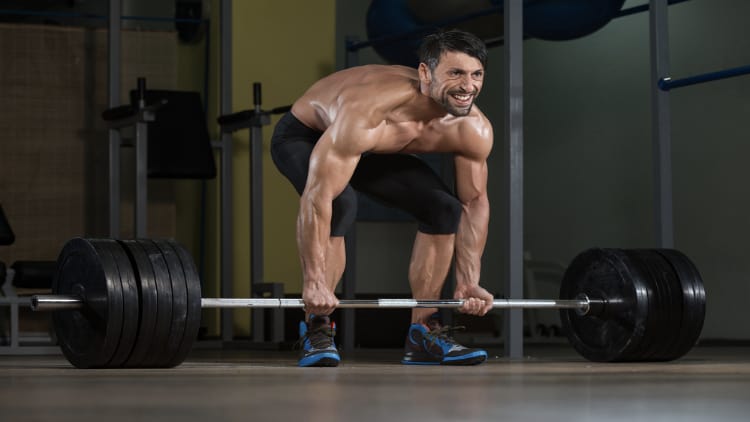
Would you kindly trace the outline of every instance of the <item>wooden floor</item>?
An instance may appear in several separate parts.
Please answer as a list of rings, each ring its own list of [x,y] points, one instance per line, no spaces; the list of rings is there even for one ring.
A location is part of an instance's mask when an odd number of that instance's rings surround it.
[[[750,347],[696,347],[687,357],[671,363],[627,364],[597,364],[584,361],[565,347],[525,347],[530,357],[517,361],[506,360],[491,350],[489,362],[475,367],[416,367],[399,365],[400,350],[361,350],[345,356],[339,368],[297,368],[295,352],[225,351],[197,350],[179,367],[166,370],[74,370],[61,356],[23,357],[0,356],[0,420],[5,421],[213,421],[643,421],[750,421]]]

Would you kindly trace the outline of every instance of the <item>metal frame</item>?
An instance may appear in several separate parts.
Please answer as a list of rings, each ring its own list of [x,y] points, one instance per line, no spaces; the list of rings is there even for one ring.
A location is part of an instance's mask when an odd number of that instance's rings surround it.
[[[30,307],[32,301],[32,297],[18,297],[12,285],[12,281],[15,275],[15,271],[11,268],[7,268],[5,280],[0,280],[2,292],[2,296],[0,296],[0,309],[8,306],[9,318],[8,336],[9,344],[5,345],[0,345],[0,355],[40,355],[59,354],[61,349],[57,346],[52,344],[52,339],[48,337],[36,339],[31,341],[46,343],[50,343],[50,346],[38,345],[22,344],[21,339],[19,312],[21,306]]]
[[[505,0],[504,21],[505,91],[505,131],[504,135],[508,158],[506,172],[508,201],[506,227],[508,238],[506,255],[508,259],[507,266],[508,275],[505,281],[505,293],[510,298],[519,298],[523,296],[523,191],[524,187],[523,172],[523,24],[523,0]],[[521,310],[508,310],[506,314],[504,352],[510,359],[519,359],[523,357],[523,314]]]
[[[669,93],[658,88],[658,81],[669,74],[669,54],[667,5],[667,0],[650,0],[649,16],[650,30],[652,125],[652,133],[654,176],[654,194],[656,243],[659,248],[674,248],[673,200],[672,177],[670,113]]]
[[[250,178],[249,183],[251,240],[250,249],[251,275],[251,288],[258,294],[257,289],[264,283],[263,222],[263,144],[262,125],[267,122],[259,122],[250,127]],[[255,342],[264,342],[265,319],[263,310],[259,310],[252,313],[252,337]],[[261,84],[257,82],[253,84],[253,97],[254,111],[260,117],[262,113],[262,95]]]
[[[221,138],[221,217],[220,279],[221,294],[227,297],[231,297],[233,292],[233,233],[232,210],[233,204],[232,191],[233,187],[232,178],[232,134],[222,133]],[[232,103],[232,0],[221,0],[220,8],[220,42],[221,46],[220,55],[221,59],[220,80],[220,114],[231,114]],[[228,310],[223,310],[221,314],[221,337],[223,341],[230,341],[234,339],[232,313]]]
[[[109,107],[113,108],[121,105],[120,93],[121,79],[120,69],[121,57],[121,0],[110,0],[109,5],[108,40],[108,83]],[[120,238],[120,148],[121,140],[119,131],[115,129],[109,129],[109,229],[110,237]]]
[[[267,112],[262,109],[262,85],[256,81],[253,85],[253,110],[222,115],[219,119],[222,134],[231,134],[239,130],[250,129],[249,143],[251,152],[249,177],[250,217],[250,232],[251,296],[260,297],[267,295],[278,298],[283,296],[283,285],[279,283],[267,283],[264,279],[264,263],[263,196],[263,127],[271,123],[271,114],[284,113],[292,106],[278,108]],[[265,312],[260,310],[252,312],[252,340],[259,343],[265,341]],[[279,343],[283,341],[283,312],[274,312],[272,318],[271,342]]]

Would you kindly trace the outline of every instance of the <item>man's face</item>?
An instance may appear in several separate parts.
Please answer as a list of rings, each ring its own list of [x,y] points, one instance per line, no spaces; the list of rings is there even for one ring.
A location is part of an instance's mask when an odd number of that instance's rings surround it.
[[[420,74],[427,79],[430,97],[444,107],[446,111],[455,116],[464,116],[469,114],[474,102],[482,87],[484,74],[484,68],[479,60],[464,53],[448,51],[443,54],[436,68],[431,73],[425,64],[420,65]]]

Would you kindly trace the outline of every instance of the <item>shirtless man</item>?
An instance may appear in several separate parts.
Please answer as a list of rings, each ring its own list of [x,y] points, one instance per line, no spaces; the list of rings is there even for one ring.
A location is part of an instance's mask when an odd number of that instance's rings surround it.
[[[338,304],[334,291],[343,274],[345,263],[344,235],[355,219],[357,207],[356,190],[386,204],[410,212],[419,223],[408,272],[410,286],[414,299],[438,299],[455,253],[456,285],[453,298],[465,300],[460,312],[482,316],[492,308],[493,295],[479,285],[481,258],[486,242],[489,214],[487,191],[487,159],[493,143],[493,132],[490,120],[473,104],[482,87],[488,51],[480,39],[464,31],[448,31],[426,36],[420,49],[420,66],[416,69],[400,66],[367,65],[339,71],[316,82],[293,106],[277,125],[272,139],[271,150],[273,161],[301,195],[297,226],[297,241],[303,272],[303,290],[306,318],[299,326],[304,344],[299,366],[336,366],[340,359],[334,342],[335,326],[328,318]],[[406,364],[477,364],[486,360],[487,354],[484,350],[463,347],[448,336],[435,317],[436,309],[414,308],[402,362]],[[446,152],[455,154],[456,194],[452,192],[429,166],[411,153]]]

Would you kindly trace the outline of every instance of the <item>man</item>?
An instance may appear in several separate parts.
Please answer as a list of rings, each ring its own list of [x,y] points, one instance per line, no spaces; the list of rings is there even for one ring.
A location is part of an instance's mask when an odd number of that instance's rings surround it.
[[[456,285],[454,297],[465,300],[460,312],[482,316],[492,308],[493,295],[479,285],[481,257],[486,241],[489,213],[487,193],[487,159],[494,141],[491,123],[473,103],[483,84],[487,52],[481,40],[466,32],[447,31],[428,36],[422,41],[419,69],[397,66],[369,65],[339,71],[318,81],[293,104],[291,111],[280,120],[272,137],[271,154],[276,165],[301,195],[297,227],[297,242],[302,265],[306,320],[299,325],[304,345],[299,366],[336,366],[340,359],[333,341],[335,327],[328,318],[339,302],[333,292],[345,268],[344,234],[355,219],[357,206],[356,189],[384,203],[411,213],[419,222],[408,273],[411,290],[415,299],[438,299],[455,253]],[[487,360],[485,350],[465,348],[454,341],[436,319],[436,309],[414,308],[406,343],[403,364],[476,364]],[[455,155],[456,195],[421,159],[409,154],[422,152],[449,152]]]

